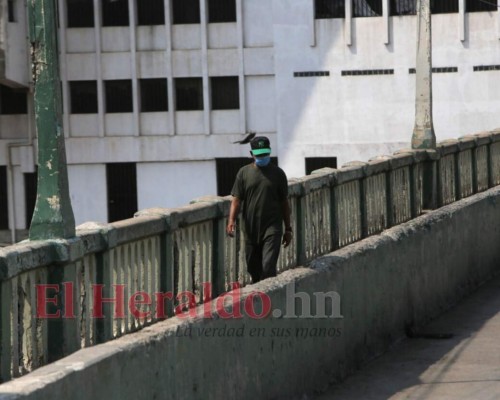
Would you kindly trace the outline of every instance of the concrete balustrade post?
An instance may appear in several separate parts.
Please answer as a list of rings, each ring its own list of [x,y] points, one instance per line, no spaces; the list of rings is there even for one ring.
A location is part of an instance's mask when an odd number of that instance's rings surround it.
[[[490,133],[491,142],[489,146],[489,160],[488,165],[489,163],[490,188],[499,184],[500,184],[500,129],[496,129]]]
[[[64,346],[63,319],[59,317],[59,318],[47,318],[48,342],[48,362],[53,362],[63,357],[64,355]],[[62,289],[61,291],[64,275],[62,266],[55,265],[51,265],[48,269],[47,283],[50,285],[57,285],[59,288],[58,292],[53,294],[51,291],[47,291],[47,295],[56,299],[56,303],[50,303],[46,304],[46,310],[48,315],[54,315],[59,312],[62,316],[64,310],[61,310],[61,305],[64,303]]]
[[[305,233],[306,226],[305,222],[306,210],[306,200],[303,186],[301,184],[299,191],[299,193],[296,199],[297,203],[296,229],[297,235],[297,265],[305,265],[307,260],[306,249],[307,246],[306,241],[306,231]]]
[[[5,382],[11,379],[12,375],[11,364],[12,366],[12,353],[11,355],[12,343],[11,341],[13,332],[11,321],[11,310],[13,306],[18,307],[12,304],[12,284],[11,280],[5,280],[0,283],[0,302],[1,300],[0,314],[0,382]]]
[[[440,195],[439,164],[439,154],[434,150],[427,150],[427,160],[422,162],[422,208],[425,210],[432,210],[438,208]]]
[[[330,216],[331,238],[331,249],[332,251],[336,250],[340,247],[339,243],[340,237],[339,222],[338,207],[338,200],[335,188],[338,184],[337,175],[337,170],[332,169],[330,177],[330,182],[329,186],[330,188]]]
[[[66,286],[61,287],[60,290],[64,298],[62,305],[62,314],[70,316],[70,312],[74,313],[74,318],[65,318],[63,322],[62,331],[63,338],[62,343],[62,351],[63,355],[67,355],[79,350],[81,346],[80,329],[80,311],[78,301],[79,303],[79,284],[77,276],[77,266],[75,262],[64,266],[62,281]],[[67,285],[68,283],[72,284],[72,290]],[[72,304],[67,304],[68,300]]]

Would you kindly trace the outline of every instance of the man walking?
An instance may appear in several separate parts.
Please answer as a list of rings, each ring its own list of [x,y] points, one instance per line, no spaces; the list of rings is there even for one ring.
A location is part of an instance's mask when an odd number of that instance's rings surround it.
[[[269,139],[263,136],[257,136],[250,141],[253,163],[241,168],[238,173],[231,193],[233,197],[230,209],[229,219],[226,231],[229,236],[234,236],[236,220],[241,208],[244,224],[243,228],[246,242],[245,251],[248,271],[254,283],[266,278],[276,276],[276,267],[281,244],[286,247],[290,244],[292,237],[292,229],[290,223],[290,209],[288,201],[288,185],[286,175],[282,169],[270,162],[271,149]],[[283,225],[286,227],[283,233]]]

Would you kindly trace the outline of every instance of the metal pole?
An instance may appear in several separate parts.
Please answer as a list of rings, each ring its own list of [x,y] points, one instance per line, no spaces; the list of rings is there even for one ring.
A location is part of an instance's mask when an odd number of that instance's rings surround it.
[[[431,19],[430,0],[417,0],[417,40],[416,73],[416,86],[415,125],[412,138],[412,149],[435,149],[436,145],[436,139],[434,131],[432,113],[432,48]]]
[[[32,71],[32,76],[34,87],[34,98],[36,129],[38,140],[38,184],[36,204],[30,228],[29,240],[39,240],[57,238],[67,238],[75,236],[75,221],[70,201],[62,120],[61,93],[57,39],[56,10],[55,0],[28,0]]]

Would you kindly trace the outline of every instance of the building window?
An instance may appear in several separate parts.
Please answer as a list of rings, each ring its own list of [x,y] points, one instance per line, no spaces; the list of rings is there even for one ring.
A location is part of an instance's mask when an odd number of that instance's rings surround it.
[[[93,0],[67,0],[67,22],[69,28],[90,27],[94,27],[94,13]]]
[[[24,173],[25,195],[26,225],[26,229],[29,229],[34,211],[36,202],[37,192],[37,171],[32,173]]]
[[[140,90],[141,108],[141,112],[147,112],[168,111],[167,82],[167,78],[140,79]]]
[[[137,13],[138,25],[163,25],[165,22],[164,4],[164,0],[137,0]]]
[[[240,158],[217,158],[216,161],[217,194],[219,196],[225,196],[230,195],[237,174],[240,168],[252,163],[252,158],[248,157],[244,157]],[[271,157],[271,162],[278,166],[278,157]]]
[[[390,16],[412,15],[416,15],[416,0],[391,0],[390,5]]]
[[[8,197],[7,186],[7,170],[6,166],[0,166],[0,229],[9,229],[8,222],[8,200],[7,195]]]
[[[202,78],[175,78],[176,106],[176,110],[180,111],[203,110],[203,95]]]
[[[199,0],[172,0],[173,24],[196,24],[200,23],[200,9]]]
[[[85,114],[96,113],[98,112],[97,93],[97,81],[69,81],[70,87],[71,111],[72,114]]]
[[[345,18],[345,0],[315,0],[315,19],[340,18]]]
[[[137,209],[137,192],[136,163],[111,163],[106,165],[107,192],[108,208],[108,222],[112,222],[132,218]]]
[[[109,81],[104,81],[105,85],[106,111],[108,113],[125,113],[133,111],[132,92],[132,84],[131,80],[107,80]]]
[[[208,23],[215,23],[236,22],[236,0],[208,0]]]
[[[129,26],[129,19],[128,0],[102,0],[102,20],[103,26]]]
[[[0,114],[27,114],[27,94],[26,89],[13,89],[6,86],[0,85]]]
[[[431,0],[431,10],[432,14],[453,13],[458,13],[459,8],[458,1],[459,0]]]
[[[14,0],[13,0],[8,0],[7,4],[8,18],[8,22],[16,22],[15,2]]]
[[[382,0],[352,0],[353,17],[374,17],[382,15]]]
[[[329,168],[337,168],[337,157],[309,157],[305,159],[305,163],[306,175],[310,175],[314,171],[319,169],[328,167]]]
[[[498,9],[497,0],[466,0],[466,12],[473,12],[494,11],[498,11]]]
[[[239,109],[239,90],[238,77],[211,77],[211,102],[213,110],[218,110]]]

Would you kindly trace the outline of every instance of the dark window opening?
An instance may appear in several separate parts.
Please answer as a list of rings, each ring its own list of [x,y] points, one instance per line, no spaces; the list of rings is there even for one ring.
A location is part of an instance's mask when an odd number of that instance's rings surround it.
[[[203,110],[203,95],[202,78],[175,78],[176,104],[176,110],[181,111],[199,110]]]
[[[172,0],[173,24],[196,24],[200,23],[200,9],[199,0]]]
[[[353,13],[353,17],[374,17],[382,15],[382,0],[353,0],[352,6]]]
[[[36,202],[37,190],[37,171],[32,173],[24,173],[25,195],[26,224],[26,229],[29,229],[34,211]]]
[[[480,71],[500,71],[500,65],[478,65],[480,66],[475,66],[473,67],[473,71],[477,72]]]
[[[390,0],[390,16],[412,15],[416,15],[416,0]]]
[[[376,70],[342,70],[341,72],[341,76],[359,76],[378,75],[393,75],[394,73],[394,69],[378,69]]]
[[[466,0],[466,12],[475,12],[494,11],[498,11],[498,9],[497,0]]]
[[[167,83],[167,79],[163,78],[153,79],[140,79],[140,90],[141,108],[141,112],[147,112],[168,111]]]
[[[67,0],[67,22],[69,28],[86,27],[94,27],[94,13],[93,0]]]
[[[329,168],[337,168],[337,157],[310,157],[305,159],[306,175],[310,175],[314,171],[319,169],[328,167]]]
[[[217,193],[218,196],[223,196],[230,195],[237,173],[239,169],[253,162],[252,158],[250,157],[232,158],[217,158],[216,161]],[[271,162],[278,166],[278,157],[271,157]],[[250,146],[248,146],[248,150],[250,151]]]
[[[15,7],[15,1],[13,0],[8,0],[7,4],[8,12],[8,22],[16,22]]]
[[[417,0],[390,0],[390,16],[403,15],[417,15]],[[431,10],[432,14],[453,13],[457,13],[459,8],[458,0],[430,0]],[[480,0],[466,0],[469,1],[482,1]]]
[[[108,113],[125,113],[133,111],[132,90],[132,84],[131,80],[107,80],[109,81],[104,81],[105,85],[106,111]]]
[[[458,13],[459,7],[458,0],[431,0],[431,10],[432,14],[453,13]]]
[[[129,26],[129,19],[128,0],[102,0],[102,22],[103,26]]]
[[[27,114],[27,93],[26,89],[13,89],[6,86],[0,85],[0,114]]]
[[[315,19],[340,18],[345,18],[345,0],[315,0]]]
[[[8,197],[7,186],[7,170],[6,166],[0,166],[0,229],[9,229],[8,222]]]
[[[218,110],[239,109],[239,90],[238,77],[211,77],[211,102],[213,110]]]
[[[138,25],[163,25],[165,22],[164,4],[164,0],[137,0],[137,13]]]
[[[236,22],[236,0],[208,0],[208,23],[215,23]]]
[[[108,206],[108,222],[112,222],[132,218],[137,209],[137,192],[136,167],[136,163],[111,163],[106,165],[107,192]]]
[[[97,81],[69,81],[70,89],[71,111],[72,114],[83,114],[96,113],[98,112],[97,93]]]

